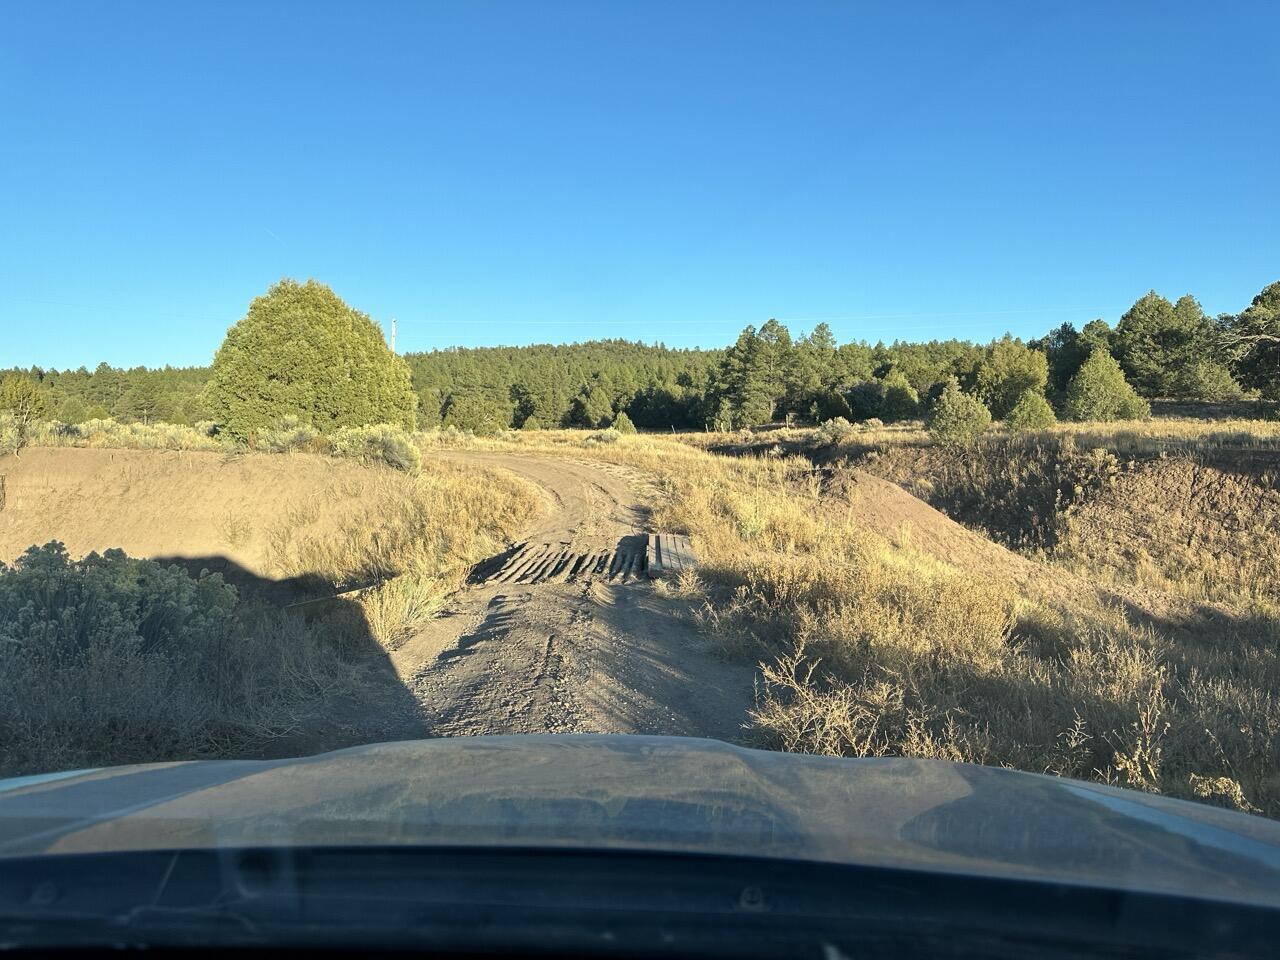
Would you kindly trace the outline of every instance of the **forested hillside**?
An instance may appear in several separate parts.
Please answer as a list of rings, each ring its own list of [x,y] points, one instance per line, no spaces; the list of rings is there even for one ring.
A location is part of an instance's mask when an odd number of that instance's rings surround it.
[[[1173,302],[1153,291],[1136,301],[1113,328],[1101,318],[1077,328],[1067,323],[1028,343],[1008,336],[985,345],[959,340],[885,344],[838,343],[825,323],[799,337],[775,319],[747,329],[726,349],[677,349],[616,339],[566,345],[450,349],[405,355],[417,400],[417,427],[429,429],[440,425],[485,433],[513,427],[608,426],[622,413],[641,428],[729,429],[786,419],[821,421],[833,418],[899,420],[926,414],[953,378],[962,392],[981,401],[997,420],[1041,397],[1073,419],[1141,415],[1144,405],[1114,402],[1114,390],[1129,388],[1108,380],[1115,365],[1141,397],[1220,402],[1253,396],[1280,400],[1280,283],[1272,283],[1241,314],[1209,317],[1190,294]],[[210,368],[117,369],[101,364],[94,371],[22,369],[1,372],[35,384],[40,415],[70,424],[107,416],[122,421],[193,423],[216,420],[217,408],[209,396]],[[1079,376],[1087,360],[1097,352],[1102,358]]]

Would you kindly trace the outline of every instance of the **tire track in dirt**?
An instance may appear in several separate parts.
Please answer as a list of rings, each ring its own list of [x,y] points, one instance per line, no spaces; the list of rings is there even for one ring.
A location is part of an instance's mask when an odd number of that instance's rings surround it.
[[[394,654],[395,668],[420,703],[428,736],[566,732],[643,733],[738,738],[753,697],[754,669],[717,659],[691,624],[684,604],[660,593],[644,574],[644,539],[650,527],[653,485],[622,467],[556,458],[482,452],[447,451],[435,454],[449,460],[508,470],[543,489],[548,507],[517,546],[477,567],[469,586],[454,596],[439,616]]]

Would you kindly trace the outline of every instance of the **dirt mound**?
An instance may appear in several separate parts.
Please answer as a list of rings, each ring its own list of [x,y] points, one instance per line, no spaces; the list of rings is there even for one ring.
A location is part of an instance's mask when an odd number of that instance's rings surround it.
[[[1276,474],[1230,471],[1188,458],[1172,458],[1139,463],[1068,515],[1054,555],[1093,570],[1107,572],[1117,580],[1229,604],[1252,600],[1280,601],[1280,496]]]
[[[270,550],[272,538],[286,528],[323,535],[367,500],[373,491],[373,472],[353,462],[308,455],[250,454],[230,461],[220,453],[184,451],[35,448],[23,451],[21,457],[0,456],[0,475],[5,476],[6,502],[0,513],[0,560],[10,562],[32,545],[61,540],[73,556],[119,547],[131,556],[208,559],[212,568],[237,566],[256,575],[271,576]]]
[[[846,468],[836,472],[828,482],[827,493],[847,502],[856,520],[868,530],[896,543],[909,546],[963,570],[980,572],[987,576],[1008,581],[1022,589],[1033,587],[1052,593],[1080,587],[1070,575],[1025,558],[958,523],[890,481],[860,470]]]

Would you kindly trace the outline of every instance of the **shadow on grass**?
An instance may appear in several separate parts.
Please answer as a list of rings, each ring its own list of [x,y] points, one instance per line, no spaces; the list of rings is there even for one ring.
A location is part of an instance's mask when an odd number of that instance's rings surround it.
[[[206,572],[219,575],[236,589],[239,598],[237,613],[244,619],[259,613],[297,619],[336,656],[338,675],[317,678],[326,693],[304,709],[293,733],[259,744],[247,752],[226,755],[249,758],[275,758],[307,755],[361,744],[420,738],[430,735],[421,705],[385,647],[377,639],[356,593],[334,594],[333,584],[316,574],[277,579],[260,576],[223,555],[173,556],[151,558],[165,566],[179,566],[195,578]]]

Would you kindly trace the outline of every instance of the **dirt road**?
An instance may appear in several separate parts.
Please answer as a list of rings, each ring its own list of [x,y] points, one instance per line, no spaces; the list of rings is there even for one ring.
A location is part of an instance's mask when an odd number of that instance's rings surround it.
[[[498,454],[448,452],[439,456],[511,471],[541,487],[547,497],[547,510],[516,548],[479,567],[470,586],[456,594],[441,615],[392,656],[397,672],[416,700],[428,735],[571,732],[652,733],[737,739],[752,699],[753,669],[717,659],[690,623],[683,605],[661,593],[638,568],[651,505],[659,492],[642,476],[612,464]]]

